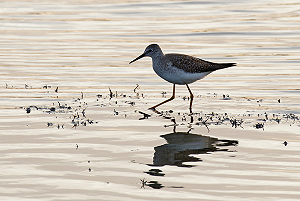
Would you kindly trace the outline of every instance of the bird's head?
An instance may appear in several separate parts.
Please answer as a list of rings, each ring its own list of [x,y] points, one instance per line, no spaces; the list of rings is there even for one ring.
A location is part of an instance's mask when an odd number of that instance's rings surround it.
[[[160,46],[156,44],[152,44],[148,46],[147,46],[143,54],[142,54],[135,59],[130,62],[129,64],[130,64],[144,57],[148,56],[152,58],[163,55],[163,53],[160,47],[158,47]]]

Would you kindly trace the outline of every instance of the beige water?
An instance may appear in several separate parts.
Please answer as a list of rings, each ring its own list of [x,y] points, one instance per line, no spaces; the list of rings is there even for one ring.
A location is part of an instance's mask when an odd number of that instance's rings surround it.
[[[58,1],[13,0],[0,2],[0,154],[0,200],[245,200],[298,200],[300,196],[300,122],[299,118],[300,82],[299,58],[300,46],[300,3],[294,0],[288,1],[148,1]],[[236,62],[238,66],[213,73],[204,79],[190,85],[195,96],[193,122],[188,114],[188,92],[185,86],[177,86],[175,100],[158,108],[164,115],[156,114],[146,109],[170,97],[173,86],[156,76],[151,67],[151,60],[146,58],[129,65],[130,61],[142,53],[147,44],[158,43],[165,53],[180,53],[192,55],[214,62]],[[148,119],[142,113],[151,115]],[[113,92],[111,100],[109,89]]]

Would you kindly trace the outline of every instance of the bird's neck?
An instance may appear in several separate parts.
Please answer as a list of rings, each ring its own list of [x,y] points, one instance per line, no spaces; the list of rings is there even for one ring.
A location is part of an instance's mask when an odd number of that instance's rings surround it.
[[[157,56],[152,58],[152,66],[154,71],[160,76],[161,76],[161,74],[163,71],[164,66],[163,62],[164,60],[164,56],[163,54],[161,55],[157,55]]]

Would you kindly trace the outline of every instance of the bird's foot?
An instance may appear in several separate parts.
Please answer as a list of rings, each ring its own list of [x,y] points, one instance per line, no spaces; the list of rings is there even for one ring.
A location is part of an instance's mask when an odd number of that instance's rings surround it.
[[[157,111],[155,107],[151,107],[147,109],[154,111],[152,112],[154,112],[158,114],[161,114],[161,112]]]

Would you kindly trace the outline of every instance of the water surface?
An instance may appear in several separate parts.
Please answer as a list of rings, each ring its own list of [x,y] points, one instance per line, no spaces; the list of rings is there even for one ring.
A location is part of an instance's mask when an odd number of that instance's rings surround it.
[[[0,194],[1,200],[216,200],[298,200],[300,183],[299,142],[299,101],[300,97],[299,40],[300,3],[294,0],[281,2],[267,1],[171,1],[155,2],[133,1],[56,1],[15,0],[0,2],[1,37],[0,60],[0,125],[1,177]],[[129,65],[130,61],[142,53],[147,44],[158,43],[165,53],[180,53],[192,55],[214,62],[235,62],[239,66],[212,73],[204,79],[190,85],[195,96],[193,122],[188,112],[188,92],[185,86],[177,86],[175,100],[160,107],[161,116],[146,109],[162,101],[171,95],[172,85],[157,77],[151,67],[151,60],[146,58]],[[138,111],[151,115],[149,118]]]

